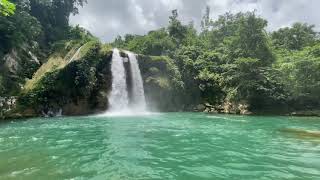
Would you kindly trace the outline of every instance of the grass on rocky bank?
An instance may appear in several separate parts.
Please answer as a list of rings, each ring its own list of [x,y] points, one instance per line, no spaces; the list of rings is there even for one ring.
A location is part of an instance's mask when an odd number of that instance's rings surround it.
[[[35,73],[32,78],[32,79],[27,80],[27,81],[22,92],[25,93],[37,87],[37,86],[42,79],[48,73],[56,71],[62,69],[72,62],[72,61],[76,61],[79,60],[87,54],[95,43],[98,43],[95,41],[90,41],[83,44],[82,44],[75,42],[69,42],[65,43],[63,49],[61,48],[57,51],[52,54],[48,59],[48,61],[41,66]],[[108,45],[103,45],[101,49],[101,54],[106,54],[111,51],[111,47]]]
[[[83,43],[75,43],[71,47],[69,43],[65,43],[63,47],[55,51],[49,58],[47,62],[43,64],[33,76],[33,78],[27,81],[22,91],[19,96],[17,107],[21,111],[32,108],[37,111],[42,109],[55,108],[62,106],[67,103],[80,101],[80,99],[89,98],[94,93],[96,93],[95,90],[101,81],[101,74],[102,68],[107,67],[108,62],[103,60],[108,59],[112,53],[111,47],[95,40],[91,40]]]

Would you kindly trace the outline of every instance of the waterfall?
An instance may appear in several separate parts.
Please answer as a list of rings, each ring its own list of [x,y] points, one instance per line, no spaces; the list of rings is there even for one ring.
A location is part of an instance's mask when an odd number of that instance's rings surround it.
[[[136,111],[145,111],[146,109],[146,104],[144,92],[143,81],[142,79],[140,70],[139,65],[137,60],[136,55],[131,52],[127,52],[129,58],[131,71],[132,83],[132,101],[131,106],[132,104],[132,109]]]
[[[118,49],[114,49],[113,51],[111,68],[112,78],[112,88],[108,98],[109,100],[109,110],[104,115],[110,116],[137,115],[143,115],[150,114],[146,112],[146,104],[144,92],[143,82],[136,55],[130,52],[126,52],[128,55],[128,61],[124,61],[125,59],[121,57],[120,53]],[[127,85],[127,81],[129,78],[132,82],[130,83],[132,87],[128,88]],[[130,61],[130,66],[125,66],[125,63],[129,63]],[[129,101],[129,93],[131,96]],[[130,94],[127,90],[130,89]],[[130,67],[130,70],[126,69]],[[129,72],[131,74],[125,74]]]
[[[112,60],[111,70],[112,74],[112,89],[109,98],[109,104],[110,106],[109,111],[111,112],[115,112],[126,111],[128,108],[128,101],[129,103],[128,96],[126,80],[125,67],[124,69],[123,59],[120,55],[120,53],[118,49],[114,49],[113,51]]]
[[[73,61],[77,58],[78,58],[78,56],[83,46],[82,46],[79,48],[78,49],[68,62],[69,62],[69,63]]]

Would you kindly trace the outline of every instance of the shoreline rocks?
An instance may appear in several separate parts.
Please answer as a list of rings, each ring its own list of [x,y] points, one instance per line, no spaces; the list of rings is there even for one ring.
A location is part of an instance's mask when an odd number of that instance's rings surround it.
[[[0,119],[4,119],[5,118],[5,114],[7,113],[16,107],[16,103],[17,97],[13,96],[11,97],[0,97]]]
[[[213,105],[207,102],[205,102],[205,103],[197,105],[194,109],[194,111],[199,112],[213,113],[230,114],[234,114],[249,115],[254,114],[248,110],[249,105],[244,102],[240,103],[236,103],[226,102],[222,104],[218,105]]]
[[[310,110],[296,111],[272,112],[253,112],[249,110],[249,106],[248,104],[244,102],[234,103],[229,102],[225,102],[222,104],[217,105],[213,105],[207,102],[199,104],[197,105],[193,108],[194,113],[195,112],[201,112],[217,114],[228,114],[249,115],[275,115],[296,116],[305,116],[320,117],[320,109],[318,110]]]

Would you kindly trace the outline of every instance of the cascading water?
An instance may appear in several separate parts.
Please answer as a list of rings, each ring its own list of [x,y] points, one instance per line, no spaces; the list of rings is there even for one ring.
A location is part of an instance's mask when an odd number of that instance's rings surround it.
[[[78,58],[78,57],[83,46],[82,46],[79,48],[78,49],[68,62],[69,62],[69,63],[73,61],[77,58]]]
[[[110,104],[109,112],[116,112],[127,111],[128,107],[128,101],[129,103],[128,96],[126,80],[125,67],[124,69],[123,59],[120,55],[120,53],[118,49],[114,49],[113,51],[112,60],[111,70],[112,74],[112,89],[109,98],[109,106]]]
[[[133,110],[142,112],[146,110],[146,103],[144,91],[143,82],[138,62],[136,56],[136,55],[131,52],[127,52],[130,62],[131,73],[132,79],[132,101],[131,105]]]
[[[103,115],[112,116],[121,116],[144,115],[148,115],[151,113],[146,112],[146,104],[144,92],[143,82],[136,55],[130,52],[127,52],[129,59],[130,63],[130,67],[125,66],[124,58],[121,57],[118,49],[113,50],[111,70],[112,74],[112,88],[111,92],[109,96],[109,110]],[[129,95],[127,85],[127,75],[132,80],[131,97],[129,103]],[[126,68],[130,68],[130,71],[126,70]],[[126,72],[131,72],[130,74],[126,74]]]

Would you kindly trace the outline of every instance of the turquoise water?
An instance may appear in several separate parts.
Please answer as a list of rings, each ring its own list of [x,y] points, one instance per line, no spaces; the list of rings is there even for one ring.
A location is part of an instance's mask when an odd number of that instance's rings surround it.
[[[32,180],[69,179],[175,179],[185,180],[220,179],[320,179],[320,137],[316,131],[320,131],[320,118],[232,116],[228,115],[210,115],[199,113],[164,113],[146,116],[128,117],[66,117],[47,119],[41,118],[0,124],[0,179],[28,179]]]

